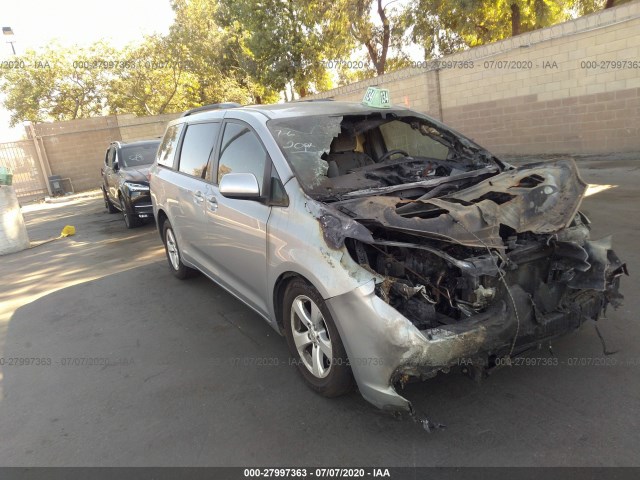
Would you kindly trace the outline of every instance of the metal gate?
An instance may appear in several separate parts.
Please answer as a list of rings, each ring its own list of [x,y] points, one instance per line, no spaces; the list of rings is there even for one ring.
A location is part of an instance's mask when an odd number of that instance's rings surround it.
[[[30,140],[23,140],[14,142],[0,143],[0,166],[10,169],[13,174],[13,179],[12,183],[18,197],[22,201],[26,201],[33,200],[44,197],[48,194],[45,178],[41,171],[33,142]]]

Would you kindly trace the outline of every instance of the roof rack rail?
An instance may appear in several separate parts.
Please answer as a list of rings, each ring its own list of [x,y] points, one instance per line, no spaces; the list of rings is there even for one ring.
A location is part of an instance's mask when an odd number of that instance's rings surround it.
[[[330,97],[326,98],[312,99],[301,99],[295,101],[297,102],[319,102],[334,101],[334,98]]]
[[[227,102],[225,103],[211,104],[198,107],[189,110],[183,113],[180,117],[185,117],[193,114],[202,112],[206,111],[223,109],[236,108],[243,106],[239,103],[231,102]]]

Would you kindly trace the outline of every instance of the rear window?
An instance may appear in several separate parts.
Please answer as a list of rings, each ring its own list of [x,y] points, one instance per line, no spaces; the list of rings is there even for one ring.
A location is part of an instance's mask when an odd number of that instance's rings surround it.
[[[157,164],[173,169],[176,151],[182,130],[184,124],[176,124],[168,128],[164,136],[157,153]]]

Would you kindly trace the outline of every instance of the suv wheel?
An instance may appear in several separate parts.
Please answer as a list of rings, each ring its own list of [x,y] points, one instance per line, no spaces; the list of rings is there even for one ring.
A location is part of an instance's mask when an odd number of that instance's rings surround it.
[[[127,211],[126,206],[124,199],[120,196],[120,205],[123,216],[124,222],[128,229],[134,228],[140,226],[142,222],[138,216],[130,213]]]
[[[117,208],[115,207],[109,199],[107,194],[105,190],[103,189],[102,189],[105,206],[108,211],[110,214],[118,212]]]
[[[353,379],[347,355],[334,322],[319,292],[313,287],[299,278],[290,283],[284,296],[284,324],[287,343],[303,378],[309,387],[326,397],[334,397],[342,395],[353,389]]]
[[[163,225],[163,233],[162,237],[164,242],[166,254],[170,269],[177,278],[181,279],[185,279],[193,276],[197,272],[193,269],[186,266],[182,263],[180,252],[175,234],[169,220],[166,220]]]

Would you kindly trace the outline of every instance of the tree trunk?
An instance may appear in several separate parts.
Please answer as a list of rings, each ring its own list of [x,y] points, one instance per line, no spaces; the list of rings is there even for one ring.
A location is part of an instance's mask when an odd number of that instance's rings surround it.
[[[521,22],[521,16],[520,7],[515,3],[510,5],[511,11],[512,36],[512,37],[516,36],[520,34]]]
[[[614,6],[615,2],[615,0],[607,0],[605,5],[604,8],[605,9],[612,8]]]
[[[380,18],[383,25],[383,33],[381,53],[378,59],[378,64],[376,65],[377,75],[381,75],[384,74],[386,67],[386,59],[388,51],[390,40],[390,25],[384,8],[382,5],[382,0],[378,0],[378,14]]]

